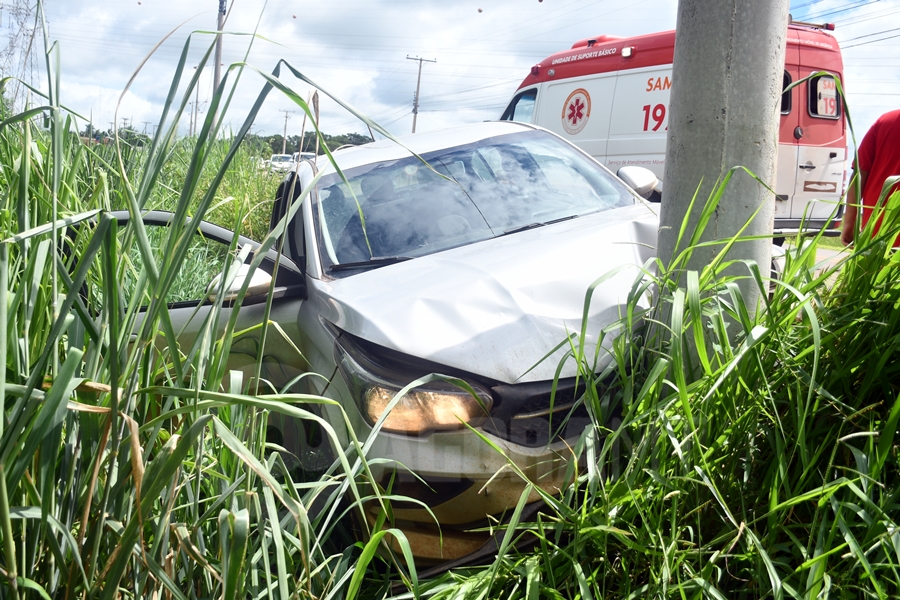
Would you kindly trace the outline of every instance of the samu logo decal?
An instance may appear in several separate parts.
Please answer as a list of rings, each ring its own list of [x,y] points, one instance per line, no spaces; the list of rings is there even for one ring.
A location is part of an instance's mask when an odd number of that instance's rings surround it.
[[[591,102],[589,94],[585,89],[579,88],[572,92],[568,97],[563,105],[562,120],[562,124],[564,129],[568,134],[573,135],[577,134],[583,130],[587,123],[590,115],[591,106]]]

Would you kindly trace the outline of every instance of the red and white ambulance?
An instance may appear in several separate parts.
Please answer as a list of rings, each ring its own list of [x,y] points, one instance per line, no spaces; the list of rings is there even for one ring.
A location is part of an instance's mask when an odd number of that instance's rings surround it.
[[[500,118],[537,124],[573,142],[615,172],[623,166],[636,165],[651,169],[661,181],[663,175],[675,32],[669,31],[626,38],[605,35],[578,41],[570,49],[552,55],[533,67]],[[833,26],[791,22],[788,30],[783,87],[819,71],[830,73],[809,80],[782,94],[776,182],[775,231],[785,233],[796,231],[805,217],[807,230],[822,229],[842,197],[845,175],[846,143],[845,120],[834,80],[842,80],[842,57],[837,43],[831,33]]]

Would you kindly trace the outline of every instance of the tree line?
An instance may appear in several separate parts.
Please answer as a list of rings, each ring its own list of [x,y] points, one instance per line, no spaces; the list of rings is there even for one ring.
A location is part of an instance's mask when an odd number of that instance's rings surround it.
[[[283,146],[286,153],[301,152],[315,152],[322,153],[321,142],[317,145],[315,132],[305,132],[303,136],[297,135],[289,135],[285,145],[284,138],[281,134],[267,135],[260,135],[250,134],[246,136],[243,143],[249,145],[255,153],[264,156],[281,153]],[[342,146],[349,145],[360,145],[374,141],[371,137],[352,132],[336,135],[322,134],[322,138],[329,150],[333,151]],[[135,146],[142,146],[149,143],[151,138],[145,134],[129,127],[118,128],[118,134],[123,141]],[[99,143],[103,143],[113,137],[111,132],[86,124],[80,134],[81,138],[89,138]]]
[[[246,136],[244,143],[250,144],[252,148],[258,149],[260,154],[275,154],[282,153],[282,147],[286,153],[301,152],[316,152],[317,148],[316,132],[305,132],[302,137],[298,135],[288,135],[286,141],[282,135],[278,134],[263,136],[252,134]],[[329,150],[333,151],[342,146],[349,145],[360,145],[374,141],[371,137],[355,133],[347,133],[336,135],[323,134],[322,137]],[[318,153],[322,153],[320,140],[318,147]]]

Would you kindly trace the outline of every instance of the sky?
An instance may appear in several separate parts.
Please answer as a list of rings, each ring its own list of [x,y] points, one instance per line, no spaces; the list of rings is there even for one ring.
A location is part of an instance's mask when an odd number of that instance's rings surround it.
[[[224,67],[243,61],[269,73],[280,59],[397,135],[410,132],[418,63],[407,56],[435,60],[422,64],[418,131],[434,130],[456,124],[496,119],[533,64],[580,39],[603,34],[626,36],[673,29],[676,21],[677,0],[416,0],[229,0],[223,58]],[[218,0],[45,0],[49,37],[60,45],[61,103],[108,130],[113,121],[152,133],[157,124],[181,53],[190,36],[186,71],[189,77],[214,38],[205,32],[215,29]],[[900,106],[900,0],[794,0],[790,9],[795,20],[836,23],[835,36],[843,49],[845,83],[853,122],[859,139],[879,114]],[[299,106],[277,90],[269,96],[254,123],[253,133],[299,135],[304,120]],[[256,71],[244,70],[224,122],[237,129],[265,82]],[[320,98],[322,130],[330,134],[367,131],[364,124],[323,94]],[[211,58],[190,101],[197,99],[202,117],[208,108],[213,74]],[[281,81],[304,99],[311,87],[283,71]],[[24,75],[46,90],[43,56]],[[0,44],[15,26],[14,14],[0,11]],[[189,115],[180,120],[182,134],[188,132]],[[126,94],[122,94],[132,76],[134,80]]]

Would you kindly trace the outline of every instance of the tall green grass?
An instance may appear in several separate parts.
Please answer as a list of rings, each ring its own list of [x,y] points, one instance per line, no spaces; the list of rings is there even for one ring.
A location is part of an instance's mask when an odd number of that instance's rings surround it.
[[[47,43],[49,94],[25,112],[1,115],[0,152],[0,361],[6,368],[0,392],[0,596],[15,598],[318,598],[406,596],[488,598],[855,598],[900,596],[898,423],[899,259],[889,248],[900,218],[888,209],[879,235],[867,228],[840,265],[822,274],[809,268],[817,243],[790,249],[785,274],[757,312],[745,306],[730,265],[718,261],[699,272],[685,272],[686,253],[667,264],[652,262],[635,279],[628,308],[606,334],[616,337],[610,365],[600,373],[595,349],[574,336],[568,358],[579,365],[594,422],[572,450],[581,458],[570,465],[571,484],[528,523],[521,520],[528,491],[497,534],[497,557],[488,565],[457,570],[423,581],[383,544],[387,536],[404,537],[390,526],[389,500],[367,474],[366,441],[353,438],[326,474],[314,481],[297,481],[275,447],[265,441],[269,414],[316,422],[329,437],[346,424],[320,420],[317,408],[330,400],[299,394],[250,395],[259,382],[224,367],[238,322],[237,310],[214,304],[196,341],[179,347],[166,303],[192,254],[191,237],[198,218],[211,218],[273,246],[279,231],[268,232],[270,182],[251,175],[256,165],[241,143],[268,92],[276,87],[309,113],[304,100],[268,73],[259,100],[236,133],[225,136],[210,115],[194,140],[178,139],[176,127],[193,90],[178,92],[189,45],[185,45],[156,135],[145,148],[84,146],[59,95],[58,48]],[[120,207],[132,212],[167,207],[178,215],[170,233],[158,239],[135,219],[121,227],[107,212]],[[346,521],[363,500],[384,503],[382,530],[359,541]],[[231,92],[244,67],[235,65],[215,97],[209,115],[226,113]],[[229,278],[246,255],[235,245],[215,269]],[[766,276],[753,264],[741,266],[762,291],[770,288]],[[37,127],[32,119],[46,116],[50,127]]]
[[[196,318],[203,321],[200,336],[188,346],[179,345],[167,305],[182,269],[189,268],[198,220],[211,215],[262,240],[264,250],[251,258],[255,268],[285,223],[268,232],[270,183],[250,174],[257,167],[240,145],[273,84],[265,80],[257,103],[238,131],[225,137],[213,115],[224,115],[244,66],[230,68],[197,139],[179,140],[176,129],[199,77],[184,70],[192,35],[181,54],[155,137],[145,148],[84,146],[72,116],[59,99],[59,48],[46,41],[49,95],[33,89],[36,104],[21,113],[1,115],[0,130],[0,361],[6,368],[0,392],[0,596],[15,598],[151,598],[340,597],[354,572],[357,550],[346,521],[365,498],[380,500],[365,459],[364,440],[352,440],[343,451],[334,431],[347,423],[327,423],[316,415],[327,399],[297,394],[249,394],[259,389],[260,358],[254,368],[256,382],[225,367],[245,285],[234,308],[217,303]],[[269,414],[315,423],[336,442],[338,460],[318,481],[295,481],[278,448],[266,442]],[[150,234],[138,217],[143,210],[162,207],[172,210],[176,218],[166,235]],[[226,286],[249,252],[236,246],[236,237],[229,253],[213,265]],[[108,213],[115,208],[126,208],[133,218],[122,226]],[[34,118],[47,118],[48,128],[36,126]],[[264,337],[267,323],[256,325],[257,335]],[[182,77],[190,81],[186,90],[178,91]]]

